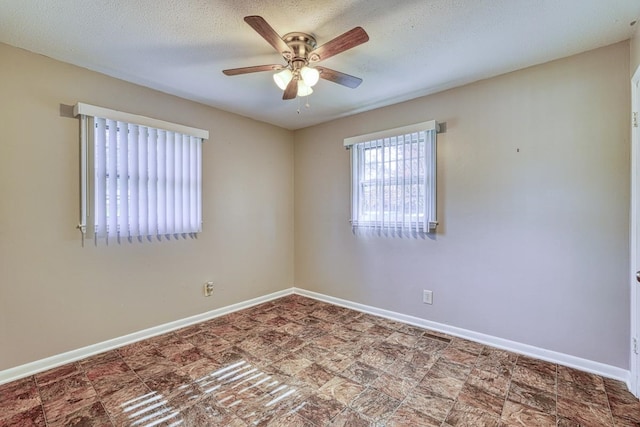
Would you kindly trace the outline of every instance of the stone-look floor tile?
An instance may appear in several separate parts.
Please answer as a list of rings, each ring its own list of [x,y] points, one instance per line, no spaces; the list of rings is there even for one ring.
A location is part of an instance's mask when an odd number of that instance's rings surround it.
[[[97,399],[97,394],[91,383],[83,372],[66,377],[55,382],[51,382],[40,388],[40,394],[42,399],[46,417],[48,421],[56,420],[81,408],[94,403]]]
[[[155,348],[149,348],[145,349],[139,350],[134,353],[121,356],[125,362],[131,369],[136,370],[143,367],[156,363],[168,360]]]
[[[614,426],[617,427],[640,427],[640,422],[636,421],[633,421],[623,418],[614,417]]]
[[[365,387],[349,379],[339,376],[335,376],[321,387],[318,391],[318,395],[319,395],[328,399],[334,399],[346,406],[349,406],[352,401],[365,389]]]
[[[358,413],[349,408],[346,408],[335,417],[327,425],[327,427],[370,427],[371,423]]]
[[[364,348],[361,354],[358,359],[359,361],[372,367],[381,370],[385,369],[389,365],[393,363],[396,358],[387,354],[387,353],[372,347],[368,347]]]
[[[341,375],[358,383],[364,386],[367,386],[375,380],[382,372],[375,368],[358,361],[353,363],[348,367],[342,371]]]
[[[575,401],[589,403],[604,406],[608,405],[607,393],[603,389],[584,387],[580,384],[565,381],[561,379],[558,381],[557,390],[558,395]]]
[[[335,376],[332,373],[316,363],[312,363],[312,364],[306,367],[299,371],[296,375],[297,378],[309,384],[317,389],[321,387]]]
[[[557,376],[557,365],[553,363],[531,358],[523,355],[519,355],[517,361],[516,366],[538,371],[553,376]]]
[[[266,427],[316,427],[314,424],[304,418],[300,415],[296,413],[288,413],[281,417],[279,417],[269,421],[266,425]]]
[[[166,373],[171,372],[179,368],[179,366],[172,362],[168,360],[164,359],[159,359],[154,362],[148,364],[134,369],[135,373],[143,380]]]
[[[386,427],[437,427],[441,426],[442,422],[434,419],[404,404],[403,403],[387,421],[385,424]]]
[[[419,383],[425,376],[430,369],[431,365],[427,366],[420,364],[416,364],[402,360],[398,360],[385,368],[385,372],[400,378],[404,378],[414,380]]]
[[[463,365],[440,358],[436,362],[429,371],[429,375],[433,377],[442,378],[451,378],[466,381],[467,378],[471,371],[471,367],[469,366]]]
[[[361,319],[356,319],[346,324],[345,327],[352,330],[362,333],[366,332],[369,329],[374,326],[374,323]]]
[[[274,367],[285,374],[293,376],[303,369],[312,365],[311,361],[303,357],[299,357],[296,355],[289,355],[284,358],[274,363],[273,366]]]
[[[555,394],[556,392],[556,375],[554,369],[553,373],[548,371],[524,366],[516,365],[513,372],[512,381],[532,386],[550,393]]]
[[[168,359],[170,359],[176,354],[182,353],[186,351],[194,349],[194,345],[188,341],[177,336],[173,336],[169,338],[171,339],[161,340],[157,343],[157,350],[164,356]]]
[[[478,369],[499,374],[512,374],[518,357],[515,353],[513,353],[488,347],[485,347],[480,354],[475,365]]]
[[[418,411],[427,415],[437,421],[443,421],[453,406],[455,400],[439,396],[417,386],[413,391],[405,400],[404,404]]]
[[[608,408],[596,405],[573,401],[558,395],[557,400],[557,412],[558,418],[562,418],[566,421],[577,423],[582,426],[594,426],[604,427],[613,425],[613,418]]]
[[[335,399],[327,399],[317,395],[313,395],[297,408],[296,412],[307,420],[316,425],[321,426],[325,425],[343,410],[346,407]]]
[[[449,347],[465,351],[465,352],[478,355],[483,351],[484,345],[482,344],[467,340],[462,338],[454,337],[451,341]]]
[[[93,386],[99,396],[103,396],[119,389],[126,385],[142,381],[138,376],[123,360],[119,358],[116,360],[99,364],[94,364],[85,368],[87,377]]]
[[[350,406],[353,410],[357,412],[372,422],[381,422],[390,417],[399,406],[401,401],[393,398],[386,394],[380,391],[370,387],[357,396],[352,402]]]
[[[418,341],[418,336],[402,332],[396,331],[386,338],[386,341],[404,346],[410,348],[414,347]]]
[[[376,324],[367,330],[367,334],[371,336],[378,337],[382,339],[386,339],[394,333],[394,330],[385,326],[381,326],[380,324]]]
[[[184,338],[187,341],[203,352],[207,354],[216,354],[222,351],[227,349],[233,345],[225,340],[213,334],[209,333],[205,331],[200,332],[200,333]]]
[[[474,407],[483,411],[499,417],[501,414],[505,401],[506,396],[502,395],[496,395],[482,388],[466,383],[463,387],[458,396],[458,402],[462,403],[468,406]]]
[[[502,426],[509,427],[535,426],[542,427],[552,427],[556,426],[556,415],[542,412],[521,404],[513,402],[508,400],[505,404],[501,418]],[[553,411],[555,414],[555,406]]]
[[[145,351],[149,351],[157,349],[155,345],[151,340],[143,340],[119,348],[116,350],[121,357],[125,357],[133,355]]]
[[[428,373],[419,384],[419,387],[435,395],[455,400],[458,396],[466,381],[450,377],[442,376],[435,377],[430,373]]]
[[[191,378],[185,374],[182,374],[178,371],[171,371],[144,380],[145,385],[151,390],[161,395],[166,399],[170,399],[174,395],[180,393],[186,387],[190,386],[192,382]]]
[[[106,427],[111,427],[112,423],[107,413],[100,402],[97,402],[89,406],[82,408],[59,419],[48,423],[48,427],[79,426]]]
[[[24,379],[19,380],[6,384],[0,386],[0,420],[8,419],[17,414],[29,411],[41,405],[41,399],[33,377],[29,377]]]
[[[409,378],[400,378],[387,373],[382,373],[371,385],[371,387],[383,392],[396,399],[403,400],[413,389],[418,384],[417,380]]]
[[[295,351],[295,356],[303,357],[309,360],[316,360],[323,359],[333,352],[330,348],[320,347],[314,343],[306,344]]]
[[[345,355],[336,352],[332,352],[320,360],[317,361],[318,364],[330,371],[334,373],[338,373],[341,372],[350,366],[354,361],[350,356]]]
[[[35,375],[35,379],[38,387],[46,386],[53,382],[56,382],[64,378],[76,375],[82,372],[81,366],[76,362],[70,364],[64,365]]]
[[[150,399],[154,401],[156,394],[151,392],[142,382],[131,386],[126,386],[102,398],[101,401],[105,409],[112,419],[113,420],[121,418],[132,410],[124,411],[128,408],[145,400]]]
[[[332,335],[346,342],[345,344],[349,342],[356,341],[364,337],[371,338],[378,341],[382,340],[383,338],[376,336],[361,333],[361,332],[350,329],[345,326],[341,326],[332,330]],[[338,346],[337,345],[337,349],[341,348],[345,345],[343,344]]]
[[[542,412],[554,415],[556,414],[556,396],[526,384],[522,384],[517,382],[511,382],[508,395],[507,400],[524,405]]]
[[[194,347],[193,347],[189,349],[182,352],[176,353],[169,357],[169,360],[178,366],[183,366],[191,364],[207,356]]]
[[[121,357],[117,350],[113,350],[95,355],[79,361],[80,366],[85,372],[91,369],[97,365],[101,365],[114,362],[122,361]]]
[[[470,353],[463,350],[459,349],[450,346],[440,352],[440,357],[455,363],[468,366],[474,366],[476,361],[478,358],[478,354]]]
[[[192,406],[181,411],[176,422],[183,422],[180,425],[197,427],[198,426],[217,426],[244,427],[247,425],[232,413],[223,409],[216,405],[212,399],[207,399],[199,402]]]
[[[207,357],[205,357],[190,364],[183,366],[177,371],[188,376],[194,381],[197,381],[206,377],[212,374],[222,368],[221,364]]]
[[[488,372],[477,369],[473,369],[468,377],[467,382],[469,384],[477,387],[497,396],[506,396],[509,388],[509,385],[512,380],[509,374],[499,374],[495,372]]]
[[[496,416],[475,407],[470,406],[457,402],[449,413],[443,425],[445,427],[498,427],[500,424],[500,419]]]
[[[614,417],[627,420],[629,422],[640,423],[640,403],[631,393],[627,392],[625,393],[629,396],[621,396],[617,394],[609,394],[609,406]]]
[[[414,348],[424,353],[438,355],[443,350],[448,347],[449,343],[432,337],[423,336],[418,339],[414,347]]]
[[[27,411],[13,413],[13,412],[2,413],[0,416],[0,427],[46,427],[44,411],[41,405],[39,405],[26,410]],[[4,405],[0,405],[0,408],[5,409]]]
[[[591,389],[605,391],[603,378],[597,375],[581,371],[571,368],[559,365],[557,368],[558,376],[558,382],[563,381],[577,384],[586,389]]]

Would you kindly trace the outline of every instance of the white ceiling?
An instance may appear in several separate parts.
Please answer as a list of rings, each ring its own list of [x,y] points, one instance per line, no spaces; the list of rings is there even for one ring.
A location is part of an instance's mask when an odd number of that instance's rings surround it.
[[[640,16],[640,0],[397,0],[393,2],[386,0],[128,0],[1,0],[0,5],[0,41],[12,45],[125,80],[290,129],[297,129],[378,107],[417,97],[628,39],[637,27],[629,24]],[[222,74],[223,69],[284,62],[281,56],[242,19],[248,15],[262,15],[280,35],[295,31],[310,33],[322,44],[356,26],[361,26],[369,33],[370,41],[324,61],[320,64],[364,79],[358,89],[350,89],[321,79],[309,100],[310,108],[304,108],[304,100],[284,101],[269,72],[228,77]]]

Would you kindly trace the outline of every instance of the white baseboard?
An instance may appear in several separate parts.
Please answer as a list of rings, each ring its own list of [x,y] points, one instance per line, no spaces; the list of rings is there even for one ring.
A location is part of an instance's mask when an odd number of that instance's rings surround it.
[[[584,371],[625,382],[630,388],[630,371],[617,367],[566,354],[545,349],[505,339],[420,318],[374,307],[294,287],[294,293],[303,296],[366,313],[386,318],[392,320],[432,330],[467,339],[494,347]]]
[[[120,337],[67,352],[12,368],[0,371],[0,385],[12,381],[22,378],[98,354],[107,351],[185,327],[253,306],[279,298],[293,293],[293,288],[287,289],[203,313],[136,332]]]
[[[629,387],[630,383],[630,371],[621,368],[573,356],[464,329],[358,303],[294,287],[189,317],[81,348],[5,370],[0,371],[0,385],[12,381],[126,345],[211,319],[269,301],[294,293],[329,303],[397,321],[467,339],[491,346],[600,375],[625,382]]]

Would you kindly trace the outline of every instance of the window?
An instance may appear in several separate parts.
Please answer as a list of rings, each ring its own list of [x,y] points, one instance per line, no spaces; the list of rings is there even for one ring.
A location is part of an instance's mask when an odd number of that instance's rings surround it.
[[[404,233],[425,233],[433,231],[437,225],[436,214],[436,135],[438,126],[435,120],[408,126],[345,139],[345,145],[351,149],[352,182],[351,223],[354,228],[365,228]]]
[[[78,228],[82,231],[84,240],[85,233],[92,234],[96,242],[100,238],[120,240],[124,238],[130,240],[157,237],[173,238],[192,236],[201,231],[202,221],[201,187],[202,183],[201,156],[202,140],[208,138],[208,132],[184,126],[79,103],[75,107],[74,112],[81,117],[81,220]]]

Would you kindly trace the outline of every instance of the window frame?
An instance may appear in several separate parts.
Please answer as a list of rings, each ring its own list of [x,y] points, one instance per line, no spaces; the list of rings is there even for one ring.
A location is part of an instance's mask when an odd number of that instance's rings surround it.
[[[121,192],[123,187],[127,189],[127,201],[124,205],[125,213],[130,208],[138,209],[143,202],[143,212],[149,212],[153,207],[149,199],[143,198],[141,203],[137,197],[138,189],[132,179],[145,188],[145,180],[155,177],[159,179],[156,168],[143,161],[137,162],[139,153],[146,153],[140,146],[123,152],[119,149],[131,143],[149,142],[149,147],[159,148],[171,138],[172,147],[176,153],[190,153],[190,169],[178,169],[184,171],[183,176],[188,175],[191,182],[196,174],[196,227],[190,226],[188,232],[182,227],[179,232],[171,233],[175,237],[189,235],[193,236],[202,230],[201,174],[202,168],[201,146],[209,137],[209,131],[82,103],[74,105],[74,115],[80,117],[80,221],[77,227],[82,232],[82,245],[86,236],[94,239],[95,243],[100,239],[105,238],[107,243],[115,236],[112,230],[97,231],[96,224],[100,224],[101,230],[105,227],[104,218],[110,208],[112,195],[104,197],[103,213],[98,212],[96,201],[97,181],[96,176],[101,175],[104,180],[104,185],[115,185],[118,201],[122,196]],[[171,234],[158,234],[151,231],[158,230],[158,205],[151,216],[155,219],[155,224],[147,223],[145,215],[141,217],[134,215],[135,221],[126,225],[127,232],[121,233],[119,229],[121,210],[117,214],[118,231],[115,232],[117,240],[137,238],[141,242],[145,237],[150,240],[152,236],[170,238]],[[117,152],[110,152],[100,167],[105,169],[102,174],[95,163],[97,120],[104,122],[104,147],[126,135],[127,141],[118,142]],[[182,204],[167,206],[167,209],[179,209],[183,212],[192,213],[194,208],[192,199],[193,189],[185,184],[179,191],[186,190],[190,196],[181,198]],[[149,191],[153,191],[153,197],[160,196],[157,185],[149,185]],[[118,169],[107,169],[106,165],[117,158]],[[171,167],[181,168],[184,164],[177,165],[183,158],[176,156]],[[108,137],[113,130],[109,128],[109,120],[117,126],[113,138]],[[121,173],[127,173],[127,183],[119,185]],[[127,169],[132,163],[142,165],[142,169],[135,167],[133,171]],[[115,170],[117,174],[116,180],[111,180],[110,175]],[[143,197],[152,197],[148,190],[144,190]],[[182,225],[186,222],[193,225],[193,221],[183,220]],[[116,202],[117,209],[121,209],[120,202]],[[185,203],[190,203],[190,207],[185,207]],[[163,197],[170,194],[162,192]],[[196,173],[192,170],[195,163]],[[185,142],[192,144],[185,146]]]
[[[439,125],[433,120],[392,129],[346,138],[344,142],[345,147],[351,151],[351,224],[354,229],[367,229],[419,233],[434,232],[438,224],[436,204],[436,186],[437,158],[436,144]],[[376,193],[375,198],[368,197],[377,207],[368,211],[366,217],[362,211],[364,190],[365,185],[374,185]],[[405,173],[399,173],[399,152],[403,150],[402,165],[406,169],[406,146],[410,147],[410,171],[409,182],[405,182]],[[406,188],[413,193],[413,186],[417,186],[416,196],[409,196],[409,214],[405,209],[407,205]],[[365,178],[366,169],[371,170],[372,165],[376,167],[376,177]],[[376,150],[375,160],[365,160],[368,150]],[[392,158],[395,150],[395,169],[391,161],[387,162],[385,158],[385,152]],[[387,208],[395,204],[394,210]],[[413,158],[415,150],[418,158]],[[416,143],[417,151],[412,147]],[[382,189],[378,195],[378,186]],[[414,171],[414,160],[417,166]],[[398,196],[402,191],[402,199]],[[377,176],[382,171],[382,177]],[[415,202],[415,212],[412,207]],[[375,218],[370,214],[375,212]]]

